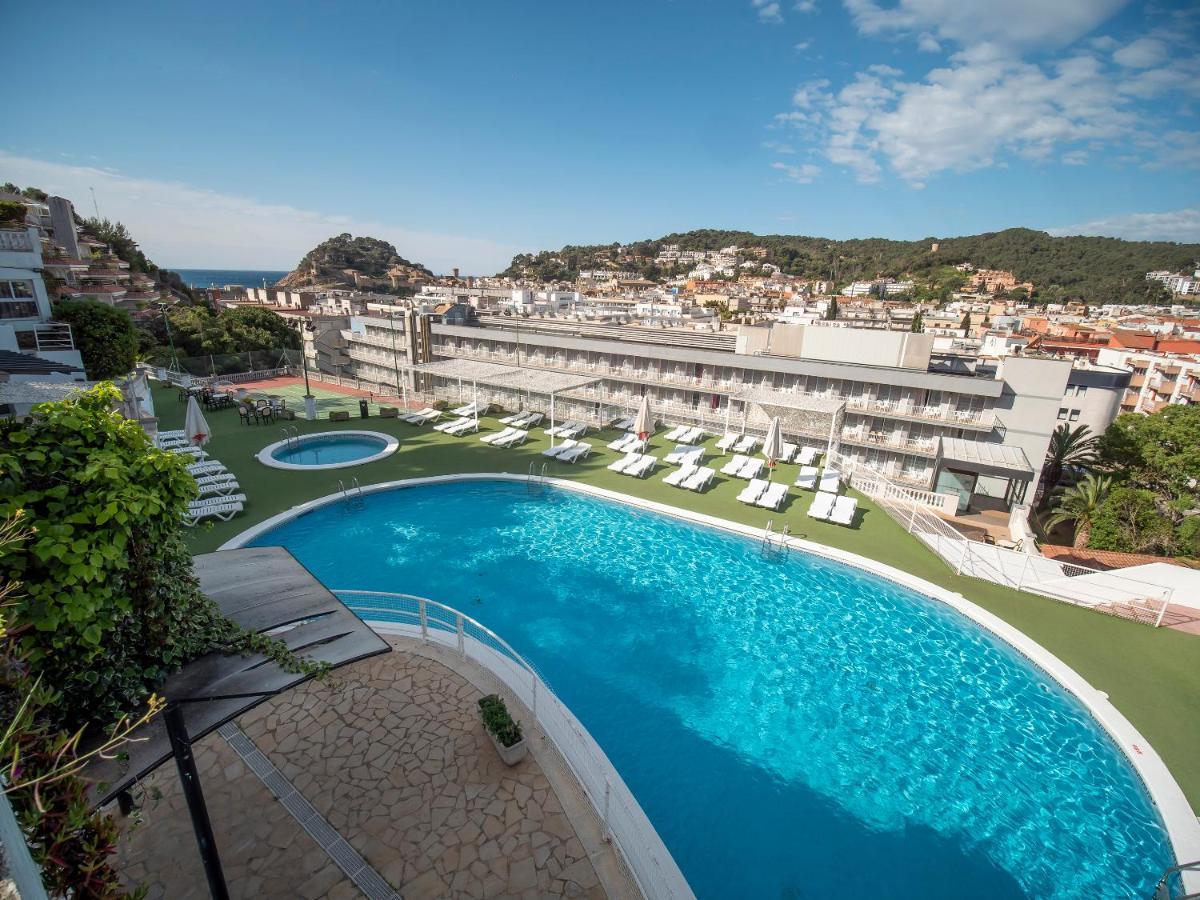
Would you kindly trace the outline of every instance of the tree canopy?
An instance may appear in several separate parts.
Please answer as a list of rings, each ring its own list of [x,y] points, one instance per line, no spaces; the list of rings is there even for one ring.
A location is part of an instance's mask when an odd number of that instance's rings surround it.
[[[204,306],[178,306],[167,312],[173,341],[180,357],[190,357],[242,353],[250,351],[297,349],[301,346],[300,336],[285,319],[268,309],[245,307],[215,312]],[[148,320],[144,326],[158,345],[151,354],[156,361],[165,362],[169,359],[169,343],[161,315]]]
[[[126,375],[134,368],[138,346],[138,333],[129,314],[125,311],[95,300],[64,300],[55,304],[53,310],[54,318],[71,326],[76,348],[80,351],[88,378],[94,380],[106,380]]]

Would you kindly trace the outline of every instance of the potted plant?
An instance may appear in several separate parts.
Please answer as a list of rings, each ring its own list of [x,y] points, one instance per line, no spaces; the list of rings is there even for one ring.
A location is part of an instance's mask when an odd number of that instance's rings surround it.
[[[509,766],[514,766],[523,760],[527,753],[527,745],[519,723],[512,718],[502,697],[494,693],[481,698],[478,702],[484,727],[502,760]]]

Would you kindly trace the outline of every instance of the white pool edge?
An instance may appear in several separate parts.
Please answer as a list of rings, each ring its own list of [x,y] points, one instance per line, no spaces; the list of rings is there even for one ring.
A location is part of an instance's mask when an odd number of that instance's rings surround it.
[[[270,468],[292,471],[316,471],[352,467],[374,462],[387,457],[399,448],[399,439],[389,434],[367,430],[334,430],[309,433],[295,438],[285,439],[271,443],[255,454],[259,462]],[[305,464],[286,463],[274,458],[272,454],[277,450],[294,442],[300,444],[326,437],[347,437],[358,436],[376,438],[384,442],[384,448],[375,454],[358,459],[335,463],[309,465]]]
[[[1184,793],[1156,751],[1124,715],[1109,700],[1107,694],[1093,687],[1067,664],[1012,625],[958,594],[904,571],[869,558],[801,538],[789,537],[787,541],[792,547],[869,572],[949,605],[1017,650],[1079,700],[1123,752],[1142,781],[1165,826],[1178,864],[1200,860],[1200,824]],[[731,521],[570,480],[547,477],[538,481],[566,490],[602,498],[752,538],[761,538],[763,530]],[[294,506],[243,531],[220,546],[218,550],[239,549],[266,532],[304,514],[343,499],[338,492]],[[529,476],[509,473],[460,473],[398,480],[362,486],[363,494],[442,483],[469,481],[506,481],[527,484]],[[1200,891],[1200,872],[1186,872],[1181,875],[1187,891]]]

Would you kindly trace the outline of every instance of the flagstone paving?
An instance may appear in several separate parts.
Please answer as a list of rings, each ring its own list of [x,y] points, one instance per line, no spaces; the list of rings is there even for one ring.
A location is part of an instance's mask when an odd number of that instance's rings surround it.
[[[480,725],[476,702],[489,685],[454,656],[403,638],[394,638],[394,652],[345,667],[325,682],[310,682],[264,704],[237,720],[240,727],[291,783],[370,865],[408,900],[441,897],[582,897],[635,896],[636,892],[584,808],[578,790],[532,728],[526,728],[533,753],[514,768],[503,765]],[[199,744],[197,757],[234,897],[358,897],[356,889],[216,734]],[[151,776],[164,799],[144,812],[149,826],[132,831],[122,843],[119,859],[127,878],[150,886],[150,897],[205,897],[203,880],[172,765]]]

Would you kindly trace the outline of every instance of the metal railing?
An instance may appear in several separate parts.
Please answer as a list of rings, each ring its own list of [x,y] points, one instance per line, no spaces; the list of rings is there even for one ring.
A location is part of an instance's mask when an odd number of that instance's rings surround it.
[[[1019,590],[1033,593],[1157,627],[1161,625],[1173,595],[1173,589],[1123,576],[1119,572],[1099,570],[1043,557],[1028,543],[1024,549],[1009,549],[969,539],[932,510],[945,507],[946,495],[902,487],[867,465],[834,451],[830,459],[848,478],[851,486],[868,496],[893,519],[932,550],[960,575],[967,575]],[[1104,576],[1100,578],[1075,581],[1084,576]]]
[[[1200,873],[1200,860],[1173,866],[1165,871],[1156,885],[1153,900],[1197,900],[1200,896],[1200,892],[1190,892],[1184,884],[1184,877],[1186,873]]]
[[[644,812],[597,743],[550,688],[537,669],[490,629],[458,610],[435,601],[407,594],[343,589],[332,592],[366,620],[385,626],[398,626],[425,642],[439,644],[475,661],[497,676],[531,712],[536,722],[579,783],[599,823],[638,887],[647,898],[694,898],[692,891]]]

